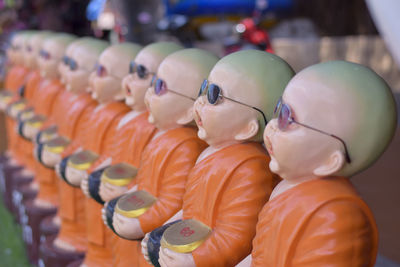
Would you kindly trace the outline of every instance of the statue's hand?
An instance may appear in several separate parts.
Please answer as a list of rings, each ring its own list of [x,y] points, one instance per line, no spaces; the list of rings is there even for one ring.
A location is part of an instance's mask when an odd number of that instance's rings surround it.
[[[83,180],[87,179],[88,176],[85,170],[79,170],[67,165],[65,173],[65,176],[69,183],[74,186],[79,187],[80,187],[81,184]]]
[[[102,219],[104,224],[109,228],[107,221],[106,213],[107,205],[108,207],[108,202],[106,202],[103,207],[102,210]]]
[[[136,218],[132,218],[126,217],[116,212],[115,212],[113,216],[113,226],[117,234],[122,237],[131,240],[136,240],[142,238],[144,235],[138,219]]]
[[[119,186],[113,185],[107,182],[101,182],[99,192],[100,197],[105,201],[110,201],[110,200],[120,196],[127,192],[128,191],[128,187],[126,186]]]
[[[146,234],[141,243],[141,251],[145,259],[150,265],[152,264],[149,257],[148,253],[148,249],[147,244],[149,239],[150,233],[146,233]]]
[[[49,151],[45,149],[42,149],[41,152],[42,154],[37,156],[40,157],[42,161],[46,166],[53,167],[61,163],[62,158],[60,154],[57,154]]]
[[[159,262],[161,266],[162,267],[196,267],[196,265],[194,261],[194,259],[191,253],[178,253],[171,250],[167,248],[162,248],[160,249],[159,258]]]
[[[91,197],[89,191],[89,187],[88,176],[86,176],[82,181],[80,186],[82,190],[86,197],[90,198]]]
[[[58,177],[62,179],[62,176],[60,170],[60,164],[57,164],[53,167],[55,167],[55,173],[56,173]]]

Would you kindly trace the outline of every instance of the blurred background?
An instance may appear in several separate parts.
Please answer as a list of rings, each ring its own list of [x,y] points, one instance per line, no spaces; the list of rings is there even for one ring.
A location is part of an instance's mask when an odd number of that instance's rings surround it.
[[[211,51],[220,56],[244,49],[259,49],[275,53],[288,61],[296,71],[318,62],[339,59],[355,62],[368,66],[381,75],[391,87],[399,104],[400,98],[400,20],[398,16],[400,9],[400,0],[0,0],[0,81],[4,76],[6,63],[5,52],[9,39],[15,31],[23,29],[42,29],[72,33],[81,36],[94,36],[114,43],[128,41],[144,44],[162,40],[174,40],[188,47],[199,47]],[[400,163],[400,133],[398,129],[396,135],[391,145],[380,160],[373,167],[351,179],[371,208],[377,221],[380,236],[379,255],[376,266],[400,266]],[[0,209],[0,257],[6,260],[0,266],[23,266],[14,263],[24,257],[18,238],[13,239],[19,233],[6,213]],[[0,129],[0,149],[4,150],[6,143],[4,129]]]

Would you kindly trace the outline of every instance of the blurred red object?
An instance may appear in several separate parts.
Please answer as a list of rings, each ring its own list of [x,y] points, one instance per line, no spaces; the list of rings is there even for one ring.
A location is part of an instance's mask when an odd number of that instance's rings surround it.
[[[243,40],[255,45],[261,49],[267,52],[274,53],[274,52],[271,45],[268,33],[266,30],[259,27],[256,22],[253,18],[247,18],[243,20],[236,26],[236,30],[241,34]]]

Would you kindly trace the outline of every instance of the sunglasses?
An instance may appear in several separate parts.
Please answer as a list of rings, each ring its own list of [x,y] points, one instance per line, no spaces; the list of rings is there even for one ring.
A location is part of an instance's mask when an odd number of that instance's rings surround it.
[[[144,65],[138,64],[137,64],[133,61],[131,61],[129,65],[129,73],[132,74],[136,72],[139,78],[143,79],[147,78],[149,74],[155,75],[155,73],[153,72],[148,71],[148,70]]]
[[[68,63],[69,67],[71,71],[74,71],[78,69],[78,65],[76,61],[72,58],[69,58]]]
[[[65,65],[69,66],[69,62],[70,58],[68,56],[64,56],[62,59],[62,61]]]
[[[154,88],[154,93],[158,96],[160,96],[166,93],[167,92],[171,92],[175,94],[189,99],[193,101],[197,100],[196,99],[192,97],[185,95],[173,90],[169,89],[165,81],[159,78],[158,78],[154,75],[151,82],[151,86],[155,87]]]
[[[282,98],[280,98],[274,110],[274,116],[277,117],[278,121],[278,126],[279,130],[284,131],[285,131],[290,124],[294,123],[309,129],[320,133],[334,138],[342,143],[344,147],[345,157],[347,163],[351,163],[351,160],[346,144],[343,139],[342,139],[335,135],[326,132],[307,125],[296,121],[295,120],[292,116],[292,112],[290,106],[284,103]]]
[[[18,45],[11,45],[11,49],[17,51],[21,49],[22,48]]]
[[[109,73],[105,67],[106,66],[104,66],[100,64],[96,64],[95,68],[96,70],[96,74],[98,77],[102,77],[111,76],[117,79],[121,79],[121,78],[110,73]]]
[[[51,57],[50,53],[44,50],[40,50],[39,55],[41,57],[46,60],[49,60]]]
[[[63,62],[68,66],[71,71],[74,71],[78,69],[78,63],[73,58],[64,56],[63,58]],[[90,70],[89,70],[85,68],[79,67],[82,69],[88,72],[92,72],[93,70],[94,69]],[[97,66],[96,64],[95,68],[95,70]]]
[[[231,101],[242,105],[253,109],[261,113],[265,125],[267,125],[268,121],[264,113],[261,109],[258,108],[244,103],[225,96],[223,96],[221,89],[218,85],[210,83],[206,78],[202,83],[198,96],[199,97],[207,94],[207,98],[209,103],[213,105],[217,105],[220,99],[224,98]]]

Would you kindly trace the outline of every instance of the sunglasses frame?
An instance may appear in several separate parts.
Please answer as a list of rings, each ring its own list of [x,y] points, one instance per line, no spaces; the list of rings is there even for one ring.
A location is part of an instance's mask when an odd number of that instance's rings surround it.
[[[115,78],[118,79],[123,79],[119,77],[110,73],[109,72],[105,66],[101,64],[97,63],[95,66],[96,76],[99,77],[105,77],[103,76],[99,76],[98,73],[98,68],[100,67],[104,68],[106,72],[106,76],[110,76]]]
[[[148,71],[148,69],[142,64],[137,64],[133,61],[132,60],[129,64],[129,73],[131,74],[138,73],[138,77],[141,79],[145,79],[150,75],[156,75],[156,73]],[[142,78],[139,74],[138,68],[143,68],[145,71],[144,75]]]
[[[70,57],[69,57],[65,55],[66,56],[63,56],[62,60],[64,64],[65,65],[69,66],[69,63]]]
[[[276,106],[274,110],[274,117],[277,117],[278,121],[278,127],[281,131],[285,131],[290,124],[293,123],[302,126],[306,128],[320,133],[334,138],[339,141],[343,144],[345,157],[346,162],[350,164],[351,160],[349,152],[346,144],[344,140],[337,136],[333,134],[328,133],[319,129],[313,127],[306,124],[301,123],[297,121],[292,117],[292,113],[291,109],[289,105],[284,103],[282,97],[280,97]],[[288,123],[286,123],[284,128],[279,127],[280,123],[279,122],[280,115],[282,111],[282,107],[288,108],[287,109],[289,113],[288,116]]]
[[[52,58],[49,52],[46,51],[42,49],[39,51],[39,56],[45,60],[50,60]]]
[[[206,79],[205,79],[202,84],[199,92],[198,97],[202,96],[207,94],[207,98],[208,102],[212,105],[216,105],[218,104],[218,100],[224,98],[231,101],[253,109],[257,111],[262,115],[265,126],[268,124],[268,121],[264,113],[261,109],[236,100],[225,96],[222,94],[222,90],[221,89],[218,85],[211,83]],[[210,98],[208,95],[210,85],[218,88],[219,90],[218,96],[215,102],[213,103],[211,103]]]
[[[167,92],[171,92],[177,95],[184,97],[193,101],[196,101],[196,98],[191,97],[180,93],[176,91],[172,90],[168,88],[165,81],[160,78],[159,78],[155,75],[153,75],[152,80],[150,85],[154,88],[154,94],[156,94],[158,96],[160,96],[166,93]],[[158,82],[161,82],[165,84],[166,88],[166,90],[162,93],[157,94],[156,92],[156,86]]]
[[[70,71],[74,71],[79,69],[79,67],[77,63],[73,58],[69,57],[68,58],[68,64]],[[96,64],[94,69],[90,70],[81,67],[80,69],[84,70],[90,73],[91,72],[96,70],[97,64]],[[74,67],[72,67],[72,64],[74,64]],[[64,62],[65,64],[65,61]]]

